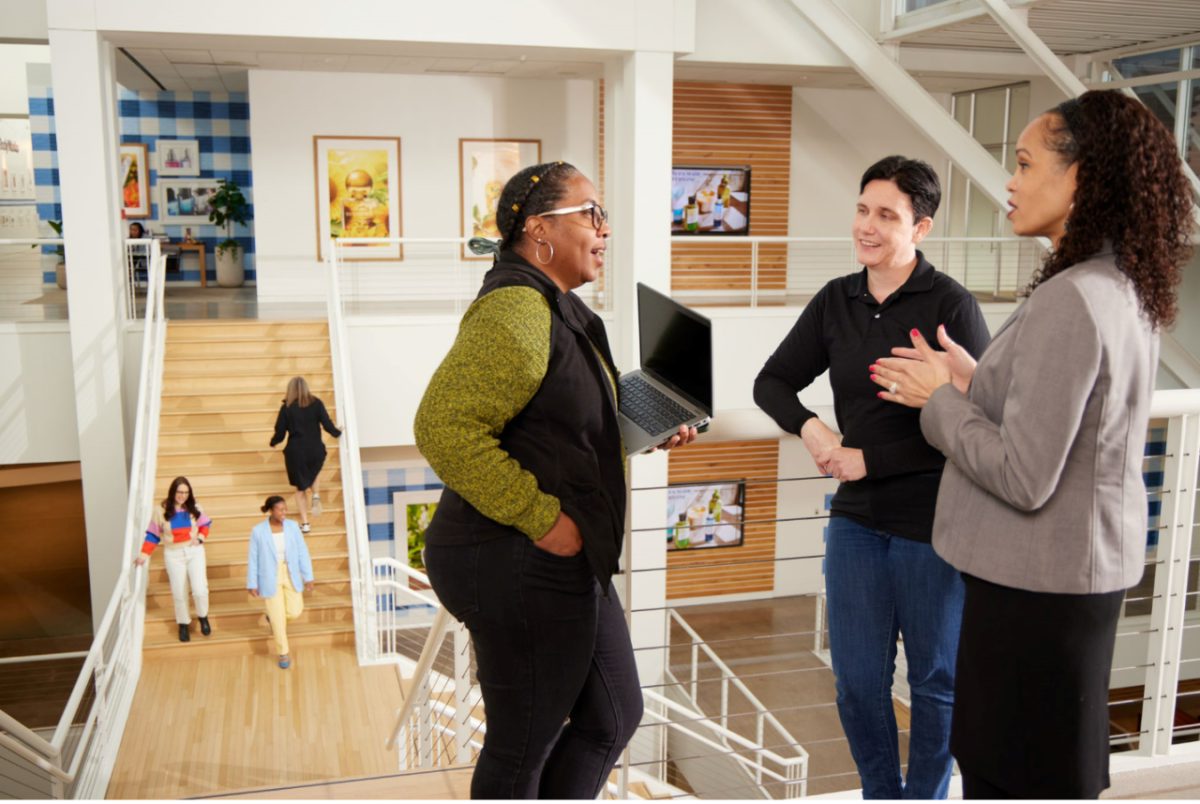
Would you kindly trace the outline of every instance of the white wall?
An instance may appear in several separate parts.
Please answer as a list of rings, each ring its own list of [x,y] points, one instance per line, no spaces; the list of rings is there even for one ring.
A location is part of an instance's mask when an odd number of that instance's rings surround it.
[[[696,0],[695,50],[682,58],[682,62],[714,62],[751,65],[800,66],[819,68],[849,68],[849,62],[821,33],[810,25],[789,0]]]
[[[28,45],[0,44],[0,116],[25,116],[29,115],[26,67],[29,63],[46,64],[50,59],[50,48],[45,45]]]
[[[316,254],[313,135],[399,136],[401,140],[401,193],[403,234],[408,237],[459,237],[459,137],[541,138],[543,160],[564,159],[594,177],[597,153],[595,83],[588,80],[527,80],[480,77],[250,71],[250,140],[254,161],[257,296],[260,302],[324,298],[324,287]]]
[[[75,389],[72,371],[72,356],[69,329],[66,322],[42,324],[0,324],[0,354],[5,356],[0,362],[0,464],[78,461],[80,456],[76,424]]]
[[[792,202],[789,219],[789,236],[848,236],[862,173],[877,160],[894,153],[930,162],[942,179],[945,194],[948,158],[943,151],[907,121],[873,90],[816,89],[794,88],[791,169]],[[936,219],[933,235],[943,235],[946,217],[944,207]],[[935,98],[949,109],[949,94],[934,94]]]

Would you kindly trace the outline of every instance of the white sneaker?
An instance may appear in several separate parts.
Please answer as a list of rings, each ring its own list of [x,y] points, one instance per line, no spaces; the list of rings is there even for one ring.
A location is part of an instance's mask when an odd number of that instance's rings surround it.
[[[322,514],[323,508],[320,497],[315,494],[312,498],[311,509],[312,516],[319,516]]]
[[[308,534],[310,531],[310,523],[300,523],[300,529],[303,534]]]

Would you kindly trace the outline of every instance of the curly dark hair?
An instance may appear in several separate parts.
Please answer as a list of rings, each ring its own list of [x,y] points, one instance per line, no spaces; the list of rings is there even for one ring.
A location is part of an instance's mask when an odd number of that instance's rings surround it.
[[[502,249],[512,249],[524,235],[524,223],[526,218],[556,208],[566,192],[567,183],[577,175],[581,175],[580,171],[571,164],[559,161],[531,166],[520,171],[507,182],[498,200],[496,219],[497,228],[503,234]]]
[[[1182,266],[1190,259],[1193,197],[1173,136],[1144,104],[1115,90],[1090,91],[1045,113],[1048,117],[1047,147],[1059,155],[1065,165],[1077,164],[1077,188],[1063,237],[1033,278],[1026,292],[1032,292],[1040,283],[1098,253],[1107,239],[1112,242],[1119,266],[1134,284],[1142,309],[1156,329],[1173,324],[1177,314],[1176,288],[1182,280]]]

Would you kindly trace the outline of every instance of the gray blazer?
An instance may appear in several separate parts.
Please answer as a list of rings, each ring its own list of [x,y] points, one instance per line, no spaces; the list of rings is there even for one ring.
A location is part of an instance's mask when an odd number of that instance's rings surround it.
[[[948,457],[937,504],[933,541],[936,551],[959,571],[1005,586],[1039,592],[1080,594],[1113,592],[1134,586],[1142,576],[1146,550],[1148,500],[1142,477],[1143,453],[1158,360],[1158,337],[1141,311],[1132,283],[1117,268],[1115,255],[1108,250],[1045,281],[997,332],[979,361],[966,396],[949,384],[934,391],[920,416],[923,434]]]

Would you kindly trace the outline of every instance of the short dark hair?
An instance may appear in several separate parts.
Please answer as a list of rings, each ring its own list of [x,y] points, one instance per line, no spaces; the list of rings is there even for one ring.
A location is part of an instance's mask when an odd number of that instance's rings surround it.
[[[557,207],[566,192],[567,182],[581,172],[569,163],[558,161],[531,166],[515,174],[506,184],[498,200],[496,219],[497,228],[503,234],[502,249],[510,249],[519,242],[524,234],[524,222],[529,215],[537,215]]]
[[[262,513],[267,513],[272,510],[275,505],[281,502],[285,502],[284,497],[277,495],[270,495],[261,508]]]
[[[909,197],[913,209],[914,223],[926,217],[932,218],[940,206],[941,194],[940,182],[934,169],[926,161],[908,158],[898,155],[892,155],[878,161],[863,174],[860,186],[860,194],[870,182],[876,180],[886,180],[892,182]]]

